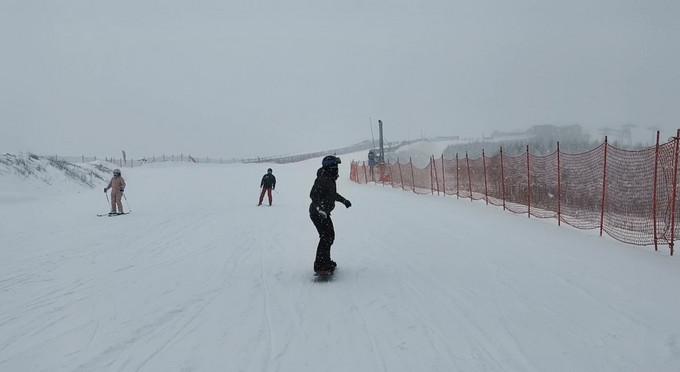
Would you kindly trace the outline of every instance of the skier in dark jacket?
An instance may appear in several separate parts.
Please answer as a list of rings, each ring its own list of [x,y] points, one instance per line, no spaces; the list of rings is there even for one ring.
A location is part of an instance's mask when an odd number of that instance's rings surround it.
[[[268,197],[269,205],[272,206],[272,190],[274,190],[276,185],[276,179],[271,168],[268,168],[267,172],[262,178],[260,186],[262,190],[259,198],[258,207],[262,204],[265,193],[267,193]]]
[[[336,266],[335,262],[331,260],[330,253],[331,246],[334,242],[335,234],[333,223],[331,217],[331,213],[335,207],[335,202],[342,202],[348,209],[351,205],[350,201],[338,194],[336,190],[336,181],[339,176],[338,164],[342,163],[338,157],[332,156],[325,156],[322,161],[322,166],[317,172],[317,177],[310,192],[311,203],[309,209],[310,217],[319,234],[319,238],[314,265],[314,272],[328,273],[333,272]]]

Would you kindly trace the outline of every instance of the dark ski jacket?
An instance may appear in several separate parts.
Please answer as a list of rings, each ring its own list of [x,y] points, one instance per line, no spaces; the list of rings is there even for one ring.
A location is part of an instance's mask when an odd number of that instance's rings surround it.
[[[268,173],[263,176],[261,182],[260,187],[263,188],[268,188],[275,189],[276,181],[276,179],[274,175]]]
[[[309,213],[312,215],[317,214],[319,210],[326,212],[330,217],[330,213],[335,207],[335,201],[345,203],[346,199],[336,192],[337,168],[335,172],[323,167],[317,171],[317,177],[310,192],[310,197],[312,201],[309,208]]]

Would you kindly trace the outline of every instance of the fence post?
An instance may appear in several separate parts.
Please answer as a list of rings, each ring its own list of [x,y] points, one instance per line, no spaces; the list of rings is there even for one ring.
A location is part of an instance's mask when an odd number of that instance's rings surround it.
[[[606,185],[607,155],[608,141],[607,136],[605,136],[604,145],[603,175],[602,194],[601,207],[600,230],[600,236],[602,236],[603,230],[604,212],[606,192]]]
[[[557,142],[557,205],[558,203],[557,210],[558,226],[561,226],[561,174],[560,151],[560,145],[558,140]]]
[[[402,186],[402,190],[404,190],[405,192],[404,181],[402,174],[401,165],[399,158],[397,158],[397,163],[399,167],[400,181],[400,182]]]
[[[531,216],[531,186],[530,165],[530,154],[529,145],[526,146],[526,150],[527,176],[527,198],[528,214],[528,218],[532,217]]]
[[[444,163],[443,152],[441,156],[442,172],[442,182],[443,196],[446,196],[446,192],[445,171],[445,167]]]
[[[502,146],[500,146],[500,152],[501,172],[501,182],[502,192],[503,206],[503,210],[506,210],[506,202],[505,183],[504,168],[503,153]]]
[[[429,166],[431,178],[431,193],[433,196],[434,188],[434,177],[433,173],[434,169],[433,162],[433,157],[431,154]]]
[[[680,129],[678,129],[675,139],[674,168],[673,190],[672,201],[672,205],[671,228],[671,239],[669,244],[670,250],[670,255],[672,256],[674,252],[674,240],[675,218],[676,200],[677,184],[678,162],[678,145],[680,141]]]
[[[410,157],[409,160],[411,169],[412,179],[412,190],[415,194],[415,186],[414,173],[413,168],[412,157]]]
[[[459,156],[457,152],[456,155],[456,195],[458,200],[460,198],[460,194],[459,192],[460,188],[459,181]]]
[[[657,187],[658,169],[659,147],[660,135],[660,131],[657,131],[655,152],[654,174],[652,207],[653,221],[654,243],[655,251],[658,251],[657,221]]]
[[[436,161],[434,157],[435,156],[432,156],[432,160],[434,168],[434,172],[435,180],[437,188],[438,195],[440,195],[440,190],[438,176],[436,165]]]
[[[471,180],[471,173],[469,163],[469,157],[467,151],[466,154],[466,162],[467,166],[468,180],[470,196],[471,201],[473,201],[472,183]]]
[[[488,191],[487,176],[486,164],[485,151],[486,150],[482,149],[482,155],[483,165],[484,177],[485,191],[485,195],[486,205],[490,204],[489,203]]]

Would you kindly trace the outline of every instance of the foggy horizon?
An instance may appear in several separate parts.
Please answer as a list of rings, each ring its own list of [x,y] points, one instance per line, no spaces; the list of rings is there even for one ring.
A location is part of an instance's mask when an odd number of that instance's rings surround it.
[[[112,156],[124,149],[132,158],[172,152],[213,157],[254,157],[314,152],[348,146],[377,137],[377,120],[383,120],[386,140],[393,142],[423,137],[454,136],[477,139],[497,131],[523,131],[538,125],[581,125],[593,138],[604,137],[603,129],[633,125],[634,142],[653,142],[658,129],[663,140],[674,135],[679,126],[676,99],[680,94],[680,73],[677,68],[680,4],[671,0],[572,2],[522,0],[517,2],[391,1],[341,3],[310,1],[244,3],[206,0],[187,4],[181,1],[61,2],[47,1],[39,3],[11,0],[0,4],[0,27],[4,53],[0,68],[1,152]]]

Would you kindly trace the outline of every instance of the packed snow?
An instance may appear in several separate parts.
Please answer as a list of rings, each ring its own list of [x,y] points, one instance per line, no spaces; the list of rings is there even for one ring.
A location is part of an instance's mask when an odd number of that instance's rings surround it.
[[[637,247],[545,220],[514,214],[495,207],[449,196],[419,195],[380,185],[358,185],[348,179],[351,156],[344,156],[337,190],[353,203],[349,209],[338,203],[333,217],[337,236],[331,253],[339,268],[330,282],[316,282],[311,269],[318,237],[308,215],[309,192],[321,159],[291,164],[224,164],[156,163],[122,171],[127,184],[124,217],[95,217],[109,210],[104,181],[96,187],[67,187],[1,174],[0,275],[0,371],[676,371],[680,370],[680,295],[680,257],[669,256],[667,248]],[[270,166],[278,180],[273,206],[257,206],[260,179]]]

